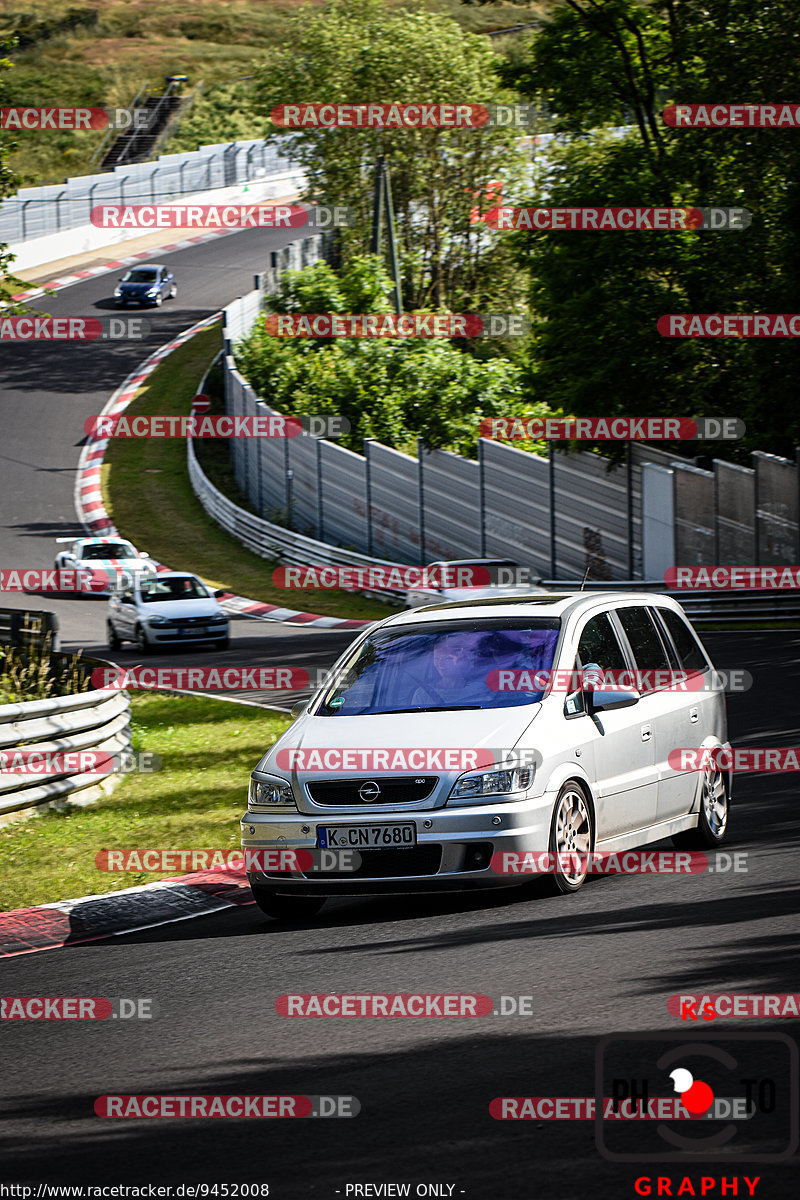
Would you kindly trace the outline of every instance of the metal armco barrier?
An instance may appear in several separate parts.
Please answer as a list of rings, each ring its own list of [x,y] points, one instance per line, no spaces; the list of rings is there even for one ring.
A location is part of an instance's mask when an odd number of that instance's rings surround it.
[[[58,619],[54,613],[42,610],[26,610],[7,608],[0,608],[0,644],[9,645],[27,649],[40,648],[49,633],[51,636],[51,651],[59,650]]]
[[[127,692],[106,690],[5,705],[0,705],[0,749],[25,749],[56,753],[93,749],[115,754],[130,751],[130,700]],[[0,774],[0,825],[12,815],[27,810],[53,806],[69,802],[80,805],[88,804],[112,790],[118,776],[107,775],[99,783],[96,775],[80,774],[48,778],[45,782],[34,776],[27,782],[23,776]]]

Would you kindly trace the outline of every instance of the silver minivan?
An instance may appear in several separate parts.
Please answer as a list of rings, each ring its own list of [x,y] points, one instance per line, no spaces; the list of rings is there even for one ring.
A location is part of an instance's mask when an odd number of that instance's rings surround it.
[[[261,759],[251,776],[247,811],[240,822],[244,851],[314,850],[291,866],[271,856],[248,855],[248,879],[258,906],[271,917],[309,917],[319,911],[326,897],[498,886],[525,881],[496,869],[515,854],[548,854],[553,864],[549,885],[561,892],[575,892],[586,879],[591,854],[627,851],[668,837],[682,849],[716,847],[725,838],[732,782],[723,754],[728,750],[724,689],[679,603],[658,593],[580,593],[439,604],[392,616],[364,631],[340,658],[326,683]],[[342,854],[321,871],[320,851],[357,850],[355,870]]]

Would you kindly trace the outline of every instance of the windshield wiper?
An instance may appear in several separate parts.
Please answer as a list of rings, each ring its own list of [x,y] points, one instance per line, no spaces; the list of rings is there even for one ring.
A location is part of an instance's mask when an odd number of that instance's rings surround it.
[[[361,715],[388,715],[408,713],[423,712],[459,711],[468,710],[481,710],[481,705],[455,705],[451,706],[444,706],[414,707],[391,710],[382,710],[379,712]]]

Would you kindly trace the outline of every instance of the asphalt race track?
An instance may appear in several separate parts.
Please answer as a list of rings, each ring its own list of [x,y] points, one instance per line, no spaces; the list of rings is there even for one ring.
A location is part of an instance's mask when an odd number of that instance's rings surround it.
[[[159,1011],[153,1021],[2,1022],[3,1182],[71,1184],[268,1184],[272,1198],[398,1195],[402,1192],[347,1191],[348,1185],[411,1184],[410,1193],[497,1200],[634,1197],[637,1178],[671,1177],[673,1196],[686,1176],[699,1196],[703,1176],[715,1183],[706,1196],[748,1196],[743,1177],[760,1177],[758,1200],[791,1196],[798,1160],[759,1161],[784,1149],[785,1109],[738,1127],[728,1150],[741,1158],[717,1161],[701,1150],[682,1160],[648,1122],[608,1135],[604,1153],[596,1147],[593,1121],[498,1121],[488,1111],[494,1097],[590,1097],[595,1093],[595,1059],[601,1037],[630,1032],[659,1034],[658,1051],[735,1032],[798,1035],[798,1021],[769,1018],[685,1022],[667,1012],[668,997],[691,992],[790,993],[795,987],[798,937],[797,778],[766,772],[737,778],[727,851],[747,852],[746,873],[595,877],[576,896],[549,898],[538,885],[492,893],[331,901],[314,921],[282,926],[251,906],[88,945],[6,959],[0,966],[1,995],[153,998]],[[180,309],[165,308],[150,316],[157,332],[148,346],[4,348],[0,556],[5,565],[52,566],[54,537],[75,531],[71,489],[83,421],[150,349],[250,287],[255,254],[268,244],[266,234],[240,234],[169,256],[180,287]],[[800,632],[707,634],[704,639],[718,668],[747,668],[755,681],[750,692],[729,697],[730,738],[735,746],[788,746],[800,743]],[[94,1114],[95,1098],[110,1093],[357,1096],[362,1111],[352,1120],[103,1120]],[[276,1015],[275,999],[285,993],[481,993],[493,998],[530,996],[531,1015],[470,1018],[290,1018]],[[233,625],[234,643],[225,663],[328,664],[353,636],[243,621]],[[773,1077],[781,1095],[789,1072],[785,1044],[744,1041],[723,1096],[742,1095],[741,1078]],[[59,601],[64,643],[102,652],[104,604]],[[41,307],[60,315],[90,313],[109,291],[108,276],[73,288]],[[640,1047],[626,1074],[645,1077],[651,1066]],[[649,1159],[618,1161],[607,1156],[612,1143]],[[212,664],[214,656],[187,651],[175,659]],[[650,1095],[673,1094],[663,1069],[654,1088]],[[721,1193],[720,1176],[738,1182]]]

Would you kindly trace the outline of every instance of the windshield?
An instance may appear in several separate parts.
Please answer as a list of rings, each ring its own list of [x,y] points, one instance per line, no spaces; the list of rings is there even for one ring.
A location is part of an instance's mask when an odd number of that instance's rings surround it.
[[[401,712],[502,708],[539,702],[543,693],[532,689],[534,674],[551,668],[561,623],[556,618],[488,618],[466,622],[440,622],[379,630],[367,637],[355,659],[335,684],[325,693],[317,715],[328,716],[372,715]],[[510,690],[510,682],[519,690]]]
[[[140,586],[141,597],[143,603],[176,601],[183,600],[205,599],[209,597],[209,593],[201,582],[193,577],[171,577],[166,579],[160,578],[143,581]]]
[[[144,283],[150,283],[155,281],[157,277],[155,269],[151,268],[136,268],[129,271],[124,277],[123,282]]]
[[[118,542],[103,544],[92,544],[84,546],[81,554],[82,560],[92,560],[118,558],[135,558],[137,553],[129,543]]]

